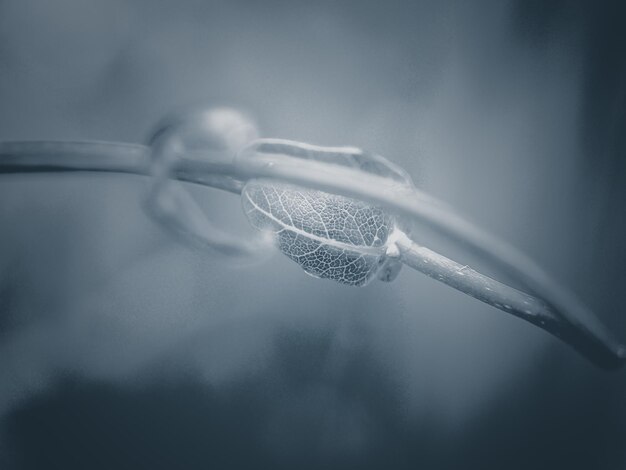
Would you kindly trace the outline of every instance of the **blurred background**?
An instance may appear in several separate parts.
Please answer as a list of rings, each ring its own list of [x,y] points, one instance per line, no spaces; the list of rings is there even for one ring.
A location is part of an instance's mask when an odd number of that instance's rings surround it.
[[[240,266],[214,252],[189,249],[152,222],[142,211],[147,182],[135,176],[70,175],[0,176],[0,469],[225,468],[626,469],[626,371],[602,372],[545,332],[406,269],[395,282],[353,288],[311,278],[280,254],[257,266]],[[331,1],[83,0],[0,0],[0,139],[89,139],[144,142],[153,124],[170,110],[185,106],[233,106],[255,117],[262,136],[294,139],[322,145],[354,145],[380,153],[407,169],[419,187],[452,204],[465,216],[526,252],[579,295],[622,340],[626,340],[626,154],[626,13],[623,1],[544,0],[335,2]],[[252,235],[236,196],[206,189],[192,190],[211,218],[234,232]]]

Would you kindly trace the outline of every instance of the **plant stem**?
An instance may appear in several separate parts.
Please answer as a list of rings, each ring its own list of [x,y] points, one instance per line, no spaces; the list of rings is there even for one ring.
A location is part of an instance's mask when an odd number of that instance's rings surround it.
[[[398,248],[403,262],[414,269],[432,278],[498,309],[527,321],[553,334],[596,363],[605,367],[617,367],[623,362],[604,342],[592,335],[586,330],[577,328],[563,318],[548,304],[540,299],[503,284],[468,267],[460,264],[412,241],[406,236],[399,236],[395,242]]]
[[[498,308],[508,306],[502,310],[521,317],[561,338],[602,368],[616,368],[626,363],[626,349],[574,295],[560,286],[535,263],[517,250],[468,222],[441,203],[433,203],[433,198],[419,190],[401,185],[387,179],[348,168],[274,154],[261,154],[227,163],[214,163],[209,161],[183,158],[172,167],[171,178],[239,193],[247,180],[254,178],[269,178],[358,199],[385,207],[397,214],[421,222],[452,240],[472,250],[504,275],[519,283],[538,298],[532,297],[471,270],[460,275],[460,265],[423,247],[407,242],[400,246],[405,262],[432,277],[442,276],[444,282],[463,292]],[[97,142],[17,142],[0,144],[0,173],[95,171],[150,175],[150,148],[138,145]],[[531,303],[531,314],[526,313],[525,302]]]

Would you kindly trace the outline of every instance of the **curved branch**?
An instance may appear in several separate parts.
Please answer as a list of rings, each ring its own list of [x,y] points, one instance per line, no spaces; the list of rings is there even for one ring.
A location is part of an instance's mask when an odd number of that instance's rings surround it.
[[[607,368],[619,367],[626,362],[626,350],[588,309],[571,293],[556,283],[535,263],[517,250],[466,221],[442,204],[434,203],[432,197],[414,188],[408,188],[387,179],[348,168],[288,157],[280,154],[263,154],[248,158],[239,158],[233,163],[219,163],[183,158],[170,169],[172,178],[238,193],[246,181],[253,178],[270,178],[359,199],[383,206],[401,215],[410,217],[427,225],[453,241],[467,246],[505,275],[518,282],[542,300],[534,299],[537,310],[544,312],[545,323],[533,323],[566,341],[599,366]],[[125,144],[91,143],[24,142],[20,143],[0,143],[0,173],[64,171],[103,171],[147,175],[149,152],[148,147]],[[459,283],[459,278],[449,274],[457,267],[451,261],[429,250],[411,245],[404,246],[404,259],[409,264],[420,266],[426,260],[439,260],[439,268],[451,281],[451,286],[475,297],[472,285]],[[519,296],[520,301],[529,300],[524,294],[505,285],[505,289],[486,303],[512,306],[513,300],[504,302],[506,295]],[[477,273],[476,282],[487,282],[487,278]]]
[[[394,240],[403,262],[412,268],[432,278],[498,309],[522,319],[547,331],[567,343],[583,355],[605,367],[617,366],[621,364],[619,353],[614,358],[611,350],[607,351],[606,345],[597,338],[589,337],[585,331],[575,327],[572,323],[566,321],[547,303],[540,299],[501,283],[466,266],[462,265],[412,241],[405,235],[401,233]]]
[[[626,361],[626,347],[619,343],[594,314],[571,293],[556,282],[532,260],[508,244],[483,231],[458,215],[444,205],[431,203],[432,198],[419,190],[396,184],[384,178],[366,174],[350,169],[303,160],[294,161],[286,156],[260,154],[255,158],[247,158],[238,162],[241,171],[247,178],[260,177],[274,178],[314,189],[335,193],[381,205],[399,214],[421,222],[458,244],[471,249],[505,276],[523,285],[529,292],[545,301],[572,328],[579,331],[581,340],[593,345],[594,354],[588,358],[601,367],[614,368],[622,366]]]

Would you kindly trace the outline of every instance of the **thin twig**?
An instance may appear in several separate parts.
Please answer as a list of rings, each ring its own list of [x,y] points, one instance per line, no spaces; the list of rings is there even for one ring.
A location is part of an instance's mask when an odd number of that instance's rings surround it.
[[[418,244],[401,234],[397,236],[395,242],[403,262],[414,269],[432,278],[498,309],[527,321],[551,333],[570,345],[584,355],[602,364],[611,358],[611,354],[606,358],[606,346],[593,338],[588,337],[585,331],[576,328],[570,323],[566,321],[548,304],[540,299],[501,283],[466,266],[449,259],[444,256]]]
[[[457,264],[425,248],[411,245],[404,246],[404,262],[428,273],[444,276],[451,286],[490,304],[515,307],[503,310],[521,317],[561,338],[601,367],[614,368],[626,363],[626,350],[588,309],[571,293],[557,284],[534,262],[512,247],[466,221],[442,204],[433,203],[433,198],[419,190],[401,185],[375,175],[365,174],[357,170],[284,156],[263,154],[250,158],[241,158],[232,163],[214,163],[202,160],[181,159],[172,169],[172,178],[238,193],[246,181],[253,178],[270,178],[359,199],[388,208],[401,216],[409,217],[423,223],[449,238],[471,249],[503,274],[527,288],[537,299],[470,270],[471,276]],[[67,171],[99,171],[148,175],[150,150],[146,147],[126,144],[57,142],[23,142],[19,143],[0,143],[0,173],[56,172]],[[488,290],[478,291],[481,285],[487,287],[492,282],[507,288],[498,290],[491,297],[487,295]],[[528,315],[520,308],[524,301],[529,301],[540,314]],[[440,264],[433,271],[425,268],[424,261],[436,261]]]

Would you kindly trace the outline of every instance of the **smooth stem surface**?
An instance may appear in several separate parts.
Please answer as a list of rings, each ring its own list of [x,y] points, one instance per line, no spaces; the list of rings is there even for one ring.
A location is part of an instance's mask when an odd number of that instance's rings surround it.
[[[347,168],[274,154],[240,158],[231,163],[216,163],[204,160],[182,159],[172,167],[171,178],[239,193],[247,180],[254,178],[270,178],[302,186],[358,199],[385,207],[397,214],[423,223],[451,240],[468,247],[507,277],[518,282],[542,301],[534,299],[535,305],[545,318],[540,315],[527,314],[518,302],[530,301],[529,296],[493,280],[488,280],[506,288],[489,297],[478,288],[489,279],[476,273],[474,286],[460,282],[459,276],[450,274],[456,267],[445,262],[444,257],[422,247],[406,246],[404,256],[407,263],[426,270],[423,261],[439,259],[441,275],[450,280],[449,285],[492,305],[516,305],[516,309],[503,309],[529,321],[563,339],[601,367],[616,368],[626,363],[626,350],[591,312],[570,292],[559,285],[534,262],[514,248],[473,225],[442,204],[434,204],[430,196],[416,189],[397,185],[384,178]],[[0,143],[0,173],[80,171],[112,172],[149,175],[150,148],[144,146],[98,142],[17,142],[13,143]]]
[[[0,142],[0,173],[19,173],[62,172],[82,171],[139,174],[147,174],[149,167],[149,148],[145,146],[132,144],[107,142],[97,142],[28,141],[24,142]]]
[[[395,241],[401,259],[405,264],[429,277],[445,284],[491,306],[525,320],[553,334],[593,361],[602,365],[615,361],[618,367],[621,362],[603,342],[597,338],[589,335],[587,331],[578,329],[564,319],[548,304],[542,300],[504,284],[445,257],[425,247],[419,245],[401,234]]]

